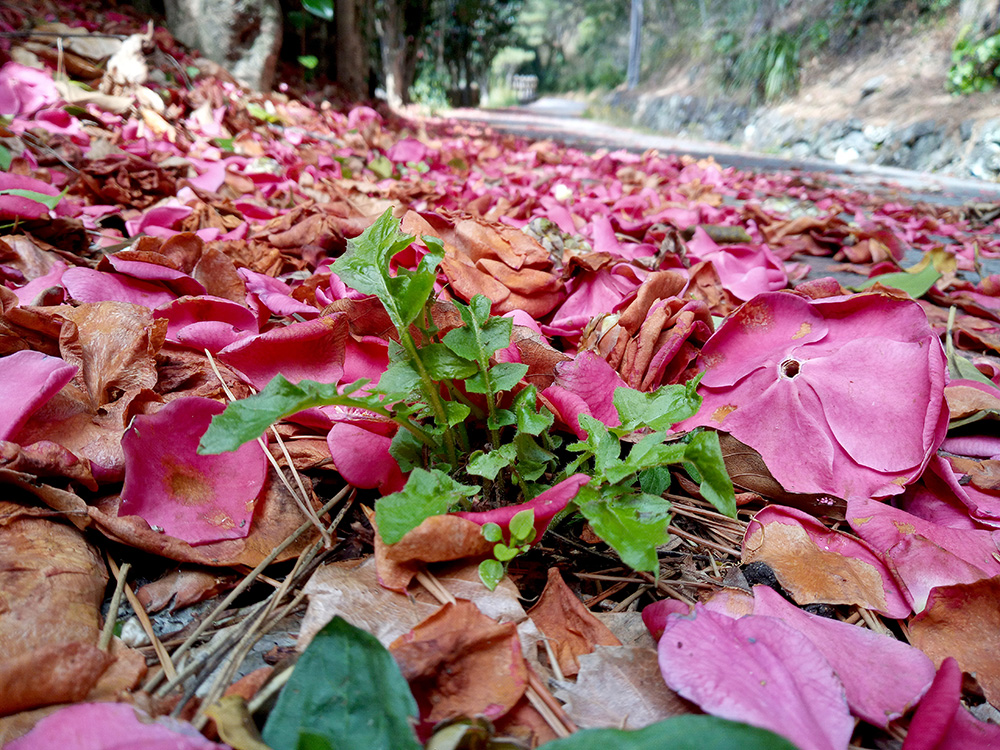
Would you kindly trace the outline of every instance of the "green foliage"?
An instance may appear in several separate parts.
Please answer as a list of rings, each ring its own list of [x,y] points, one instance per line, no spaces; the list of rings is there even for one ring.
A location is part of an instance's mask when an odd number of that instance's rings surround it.
[[[799,63],[802,40],[798,35],[780,30],[750,38],[735,55],[727,72],[726,83],[730,89],[745,89],[768,102],[781,96],[793,93],[798,88],[800,69]]]
[[[955,94],[964,94],[992,90],[1000,80],[1000,34],[976,41],[964,33],[956,42],[952,55],[952,64],[948,72],[946,85],[948,90]]]
[[[795,750],[795,746],[787,740],[767,730],[707,715],[686,715],[668,719],[634,731],[611,729],[588,729],[580,731],[566,738],[547,743],[546,750],[660,750],[667,747],[671,750],[734,750]]]
[[[334,0],[302,0],[302,7],[309,13],[326,21],[330,21],[334,19]]]
[[[369,748],[373,750],[420,750],[411,725],[418,713],[417,705],[395,661],[386,649],[371,635],[336,617],[316,634],[298,661],[263,729],[263,740],[274,750],[299,750],[303,748]]]
[[[702,495],[723,512],[735,516],[734,495],[714,432],[699,432],[670,440],[665,430],[696,413],[701,403],[696,379],[684,385],[667,385],[650,394],[619,387],[612,396],[621,424],[610,428],[585,413],[579,419],[586,438],[563,446],[560,437],[547,433],[555,417],[539,405],[536,387],[521,385],[527,365],[494,361],[497,353],[511,344],[512,320],[491,315],[491,301],[477,294],[468,305],[453,301],[463,325],[442,333],[434,323],[430,308],[437,267],[444,253],[439,240],[423,237],[428,250],[415,270],[400,267],[390,273],[390,260],[412,242],[388,211],[358,238],[353,239],[332,268],[348,286],[379,299],[395,327],[398,340],[389,346],[390,365],[377,384],[363,393],[364,380],[345,386],[304,381],[295,385],[278,375],[258,394],[230,404],[212,422],[198,446],[201,454],[230,451],[261,435],[274,421],[314,406],[332,405],[370,411],[400,425],[389,451],[409,477],[404,489],[376,501],[376,521],[383,540],[392,545],[428,517],[470,507],[469,497],[481,491],[492,503],[509,504],[519,498],[529,500],[555,482],[585,470],[593,478],[574,504],[627,564],[644,571],[657,569],[656,547],[666,541],[670,504],[662,496],[670,484],[669,466],[683,467],[700,486]],[[505,540],[488,524],[483,531],[494,544],[494,560],[481,567],[481,578],[494,587],[510,561],[535,541],[534,512],[526,510],[514,516]]]

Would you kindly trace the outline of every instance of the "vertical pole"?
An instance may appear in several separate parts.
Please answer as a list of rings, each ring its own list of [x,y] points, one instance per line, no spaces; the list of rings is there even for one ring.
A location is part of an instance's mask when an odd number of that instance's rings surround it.
[[[639,81],[641,52],[641,29],[643,22],[643,0],[631,0],[630,29],[629,55],[626,82],[628,90],[635,89]]]

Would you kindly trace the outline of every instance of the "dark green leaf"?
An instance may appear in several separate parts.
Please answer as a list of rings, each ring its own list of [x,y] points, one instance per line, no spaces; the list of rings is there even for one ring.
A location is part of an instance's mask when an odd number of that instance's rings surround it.
[[[551,427],[554,421],[554,414],[546,408],[538,409],[537,404],[537,389],[533,384],[524,388],[515,396],[512,406],[515,415],[518,432],[529,435],[537,435]]]
[[[701,475],[699,489],[703,497],[714,505],[722,513],[732,518],[736,518],[737,513],[734,488],[724,463],[717,433],[708,429],[691,436],[686,448],[684,457],[695,465]]]
[[[424,255],[416,271],[411,272],[400,269],[395,278],[389,274],[389,263],[393,256],[410,245],[414,237],[399,232],[399,221],[394,218],[388,208],[363,234],[347,241],[347,251],[333,263],[332,269],[347,285],[360,292],[377,296],[400,334],[408,335],[407,326],[416,319],[433,290],[437,266],[443,256],[432,251]]]
[[[528,371],[528,366],[520,363],[502,362],[490,367],[490,376],[493,383],[494,393],[498,393],[511,390],[517,385]]]
[[[929,291],[932,286],[941,278],[942,274],[936,269],[932,263],[928,263],[924,268],[915,273],[901,272],[882,274],[871,278],[853,289],[858,292],[867,289],[878,283],[884,286],[904,291],[914,299],[918,299]]]
[[[658,466],[643,471],[639,473],[639,484],[644,493],[660,496],[669,488],[672,480],[670,470],[665,466]]]
[[[668,719],[634,731],[611,729],[588,729],[580,731],[566,738],[553,741],[545,745],[546,750],[667,750],[779,750],[796,750],[796,746],[782,737],[767,730],[707,715],[686,715]]]
[[[334,0],[302,0],[302,5],[305,10],[314,15],[324,20],[329,21],[333,20],[334,16]]]
[[[550,462],[556,458],[555,454],[538,445],[532,436],[522,433],[515,435],[513,443],[517,451],[517,457],[515,469],[520,477],[526,481],[536,481],[549,468]]]
[[[378,384],[371,389],[377,393],[390,394],[403,394],[404,397],[417,391],[421,384],[420,374],[409,361],[396,361],[391,363],[380,378]]]
[[[586,485],[580,489],[575,501],[597,535],[615,549],[622,561],[637,571],[654,572],[658,569],[657,547],[668,542],[667,526],[670,520],[670,503],[661,497],[643,494],[630,494],[618,496],[608,492],[610,488],[604,487],[604,492]]]
[[[399,429],[393,437],[389,449],[389,453],[396,461],[402,473],[409,472],[418,467],[423,466],[425,445],[411,432],[406,429]]]
[[[487,417],[487,427],[490,429],[499,429],[506,426],[512,425],[516,423],[516,417],[512,411],[505,409],[496,409],[493,416]]]
[[[639,443],[634,444],[625,460],[615,465],[609,466],[605,471],[605,476],[610,483],[617,483],[630,476],[643,470],[655,467],[678,463],[685,459],[686,447],[683,443],[676,443],[662,444],[665,437],[664,433],[654,433],[644,437]]]
[[[306,380],[294,385],[280,375],[276,375],[260,393],[228,404],[224,412],[214,417],[197,450],[200,455],[216,454],[235,450],[245,443],[262,435],[271,424],[282,418],[314,406],[327,405],[352,406],[362,408],[380,405],[376,396],[355,397],[337,394],[337,384],[326,384]]]
[[[477,363],[469,361],[458,356],[443,344],[439,343],[431,343],[420,348],[420,357],[432,378],[436,380],[463,380],[475,374],[478,370]]]
[[[579,421],[581,428],[587,431],[588,435],[585,441],[572,444],[566,447],[572,451],[586,450],[593,454],[595,465],[595,473],[600,478],[606,478],[607,470],[621,464],[620,454],[621,450],[621,444],[618,438],[610,434],[607,427],[597,419],[587,414],[580,414]]]
[[[451,506],[478,492],[479,488],[458,483],[446,473],[438,469],[425,470],[421,468],[414,468],[403,490],[383,497],[376,502],[376,522],[382,539],[388,544],[395,544],[408,532],[429,517],[446,513]]]
[[[685,384],[665,385],[650,393],[645,393],[626,387],[616,388],[612,397],[622,423],[621,428],[623,434],[642,427],[647,427],[657,430],[666,430],[676,423],[695,415],[703,399],[695,391],[700,380],[700,376]]]
[[[479,575],[482,582],[489,590],[494,591],[504,576],[504,567],[497,559],[486,559],[481,562],[479,566]]]
[[[516,456],[516,446],[511,442],[487,453],[476,451],[471,455],[466,468],[468,474],[494,480],[500,471],[514,463]]]
[[[468,417],[471,411],[469,406],[463,403],[452,401],[444,401],[443,406],[448,426],[451,427],[464,422]]]
[[[297,750],[301,747],[364,748],[372,750],[420,750],[411,725],[418,712],[416,703],[392,656],[373,636],[336,617],[317,633],[297,662],[288,684],[284,687],[263,731],[263,739],[274,750]]]

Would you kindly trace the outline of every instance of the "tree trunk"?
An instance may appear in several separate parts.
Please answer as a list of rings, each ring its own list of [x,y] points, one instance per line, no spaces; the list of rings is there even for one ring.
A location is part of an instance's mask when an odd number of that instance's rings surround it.
[[[344,90],[349,98],[357,102],[367,97],[367,73],[358,0],[336,0],[335,9],[336,37],[336,60],[337,82]]]
[[[630,31],[629,52],[626,82],[628,90],[635,89],[639,82],[641,55],[641,31],[643,23],[643,0],[631,0]]]
[[[961,0],[959,8],[959,35],[966,35],[974,39],[980,39],[1000,32],[1000,0]]]

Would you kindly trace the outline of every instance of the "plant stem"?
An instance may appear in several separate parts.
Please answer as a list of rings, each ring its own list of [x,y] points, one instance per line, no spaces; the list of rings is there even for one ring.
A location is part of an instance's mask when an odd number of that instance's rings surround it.
[[[409,332],[401,329],[399,331],[401,344],[411,358],[420,375],[426,395],[439,425],[444,429],[443,435],[448,458],[453,467],[458,465],[453,432],[449,426],[437,385],[428,372],[421,358],[418,350]]]

